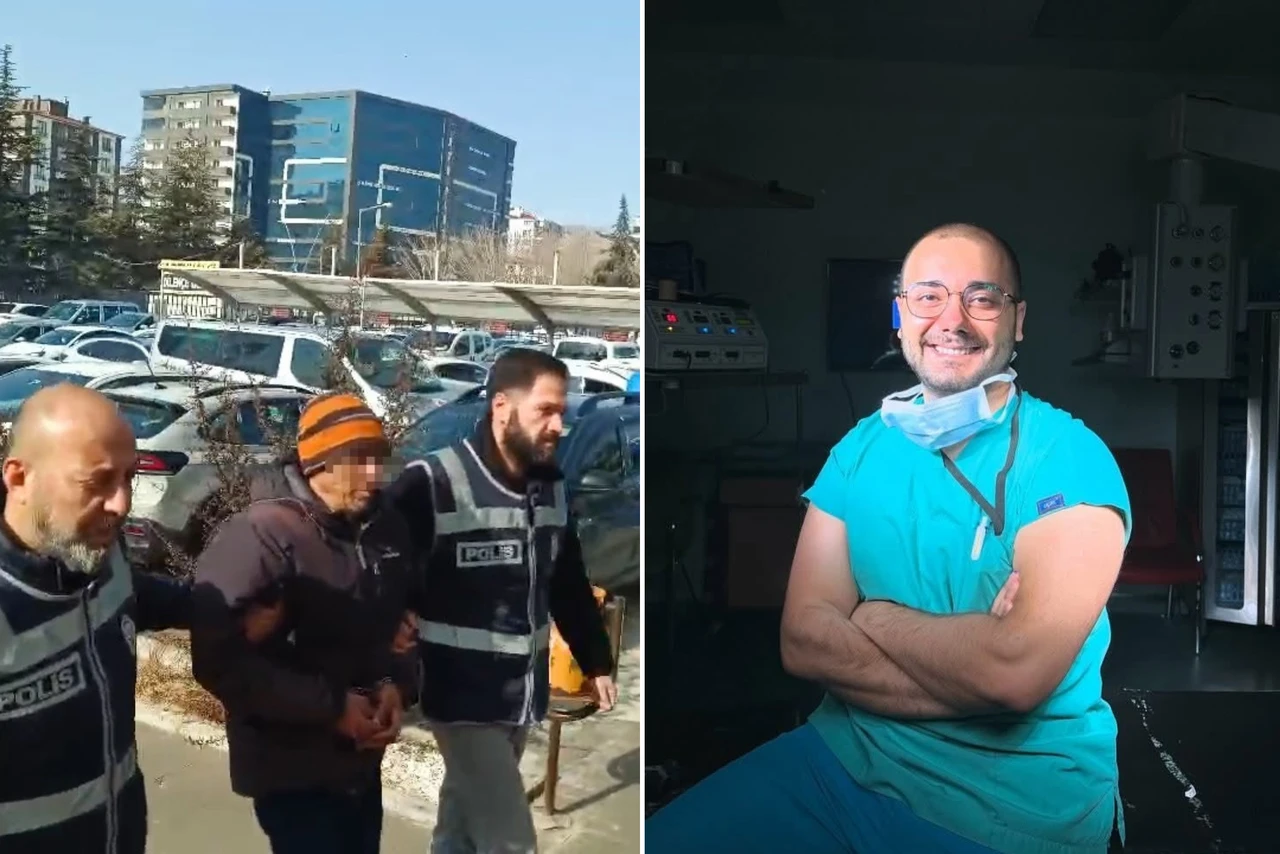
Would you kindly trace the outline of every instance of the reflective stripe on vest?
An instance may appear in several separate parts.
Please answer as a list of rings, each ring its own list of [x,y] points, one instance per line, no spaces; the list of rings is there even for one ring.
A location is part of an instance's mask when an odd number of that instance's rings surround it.
[[[137,773],[136,748],[132,747],[116,765],[113,775],[104,774],[96,779],[59,793],[25,800],[0,803],[0,837],[29,832],[56,825],[106,806]],[[114,791],[110,791],[110,779],[115,779]]]
[[[436,512],[436,535],[448,535],[472,531],[500,529],[520,529],[526,526],[526,510],[522,507],[505,507],[477,506],[468,475],[455,449],[451,447],[436,452],[435,456],[446,473],[455,501],[456,510],[452,512]],[[536,506],[534,512],[535,527],[562,526],[567,524],[567,510],[563,481],[556,481],[554,489],[555,507]],[[486,475],[491,477],[482,461],[477,459],[477,464]],[[467,449],[474,454],[468,443]]]
[[[0,611],[0,676],[22,672],[84,640],[83,614],[79,608],[74,608],[42,624],[20,633],[15,633],[4,614]],[[131,572],[118,548],[113,548],[110,559],[112,564],[110,580],[88,601],[89,620],[95,631],[118,614],[133,593]],[[54,596],[34,589],[1,570],[3,581],[35,598],[51,601],[79,601],[79,596]]]
[[[528,656],[549,648],[550,626],[545,624],[532,634],[510,634],[453,625],[420,619],[418,623],[419,637],[425,642],[473,651],[520,656]]]

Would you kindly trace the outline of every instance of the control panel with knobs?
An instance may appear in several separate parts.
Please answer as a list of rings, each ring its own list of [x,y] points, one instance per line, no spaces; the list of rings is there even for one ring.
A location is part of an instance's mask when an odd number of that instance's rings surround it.
[[[1165,202],[1156,207],[1149,307],[1150,348],[1147,368],[1149,375],[1158,378],[1223,379],[1231,377],[1234,365],[1236,286],[1233,246],[1235,207],[1219,205],[1187,205]]]

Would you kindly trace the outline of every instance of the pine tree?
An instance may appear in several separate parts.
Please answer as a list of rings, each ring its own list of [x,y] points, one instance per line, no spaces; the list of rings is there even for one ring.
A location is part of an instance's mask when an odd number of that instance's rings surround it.
[[[186,259],[211,258],[226,236],[219,232],[218,223],[225,214],[220,198],[216,194],[209,149],[194,138],[189,138],[171,149],[160,177],[148,190],[150,200],[145,221],[150,240],[160,258]]]
[[[18,84],[10,44],[0,47],[0,292],[11,298],[20,297],[31,281],[33,272],[31,260],[34,223],[39,213],[39,201],[26,193],[26,174],[37,160],[40,149],[38,142],[24,123],[19,124],[21,88]]]
[[[91,131],[85,127],[67,127],[67,134],[51,167],[50,185],[43,201],[41,228],[36,244],[44,270],[44,288],[49,291],[64,292],[80,287],[101,285],[111,280],[103,256],[110,245],[98,228],[102,214],[110,210],[111,197],[98,174],[99,155]]]
[[[639,287],[639,256],[637,243],[632,234],[631,220],[625,194],[620,199],[619,212],[610,236],[610,246],[607,254],[599,263],[593,272],[594,283],[598,285],[629,287]]]
[[[153,280],[156,272],[150,265],[158,259],[147,237],[146,226],[148,193],[145,181],[143,161],[143,142],[139,140],[134,143],[128,159],[122,167],[115,183],[112,205],[104,199],[91,221],[91,227],[101,240],[99,280],[107,279],[121,285],[130,285]]]

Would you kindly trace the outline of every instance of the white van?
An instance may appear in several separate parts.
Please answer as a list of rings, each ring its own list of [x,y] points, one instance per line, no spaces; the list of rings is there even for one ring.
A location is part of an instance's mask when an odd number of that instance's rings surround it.
[[[565,337],[556,343],[553,355],[566,363],[577,362],[602,365],[607,368],[620,368],[632,371],[641,370],[640,350],[637,344],[630,342],[618,342],[590,337]]]
[[[328,368],[341,366],[378,416],[387,415],[387,394],[401,383],[405,364],[412,364],[412,384],[408,391],[417,408],[431,408],[452,400],[475,384],[440,379],[398,341],[387,337],[361,333],[354,335],[355,363],[345,357],[333,365],[333,335],[306,329],[264,325],[192,320],[168,320],[160,323],[151,347],[152,365],[157,371],[206,372],[217,379],[246,382],[273,382],[301,386],[320,391],[329,388]]]
[[[139,306],[130,302],[87,299],[72,299],[57,302],[41,315],[43,320],[57,321],[63,326],[78,325],[98,325],[103,324],[120,314],[142,312]]]

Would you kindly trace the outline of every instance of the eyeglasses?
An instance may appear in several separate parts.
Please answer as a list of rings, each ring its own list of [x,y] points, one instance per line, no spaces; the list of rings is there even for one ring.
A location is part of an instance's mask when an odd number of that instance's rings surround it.
[[[993,320],[999,317],[1007,305],[1020,303],[1019,298],[1005,292],[994,284],[972,283],[959,294],[963,310],[971,319],[980,321]],[[899,292],[911,314],[922,319],[930,319],[940,316],[945,310],[953,293],[940,283],[916,283]]]

